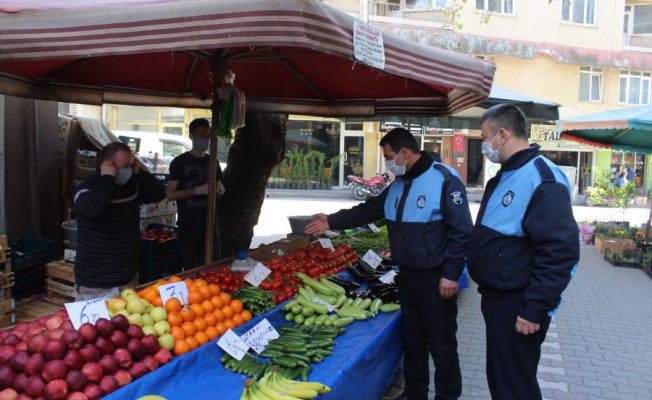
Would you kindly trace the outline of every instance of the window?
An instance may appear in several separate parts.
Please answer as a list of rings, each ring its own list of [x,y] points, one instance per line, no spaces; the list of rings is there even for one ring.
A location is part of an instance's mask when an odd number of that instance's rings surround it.
[[[627,32],[637,35],[652,34],[652,5],[637,5],[632,7],[633,16],[629,18],[633,19],[633,23],[629,29],[632,29],[632,32]]]
[[[514,10],[513,6],[514,0],[476,0],[476,9],[499,14],[514,14]]]
[[[161,140],[163,149],[163,156],[175,157],[189,150],[186,147],[179,143]]]
[[[631,71],[620,71],[619,103],[638,105],[644,105],[649,104],[651,74]]]
[[[576,24],[589,25],[595,25],[595,2],[598,0],[563,0],[562,7],[562,21],[564,21]]]
[[[417,1],[413,4],[417,8],[431,8],[446,7],[448,2],[448,0],[415,0]]]
[[[580,92],[579,101],[585,101],[602,102],[602,87],[603,73],[601,68],[585,67],[581,67],[580,72]]]

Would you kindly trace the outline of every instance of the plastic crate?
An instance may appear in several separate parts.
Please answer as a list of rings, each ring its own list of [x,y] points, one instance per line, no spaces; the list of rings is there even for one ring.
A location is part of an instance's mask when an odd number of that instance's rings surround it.
[[[10,246],[11,250],[12,264],[12,271],[18,271],[53,261],[55,257],[54,241],[50,239],[35,237],[30,237],[24,236]]]
[[[12,289],[12,296],[18,300],[37,294],[43,293],[45,289],[46,267],[43,265],[38,266],[23,270],[14,274],[14,286]]]
[[[141,262],[139,266],[139,283],[142,284],[171,276],[181,272],[181,261],[179,252],[169,254],[151,262]]]

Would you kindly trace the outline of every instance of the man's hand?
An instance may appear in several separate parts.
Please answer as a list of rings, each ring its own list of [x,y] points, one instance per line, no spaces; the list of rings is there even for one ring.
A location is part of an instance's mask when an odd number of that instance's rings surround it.
[[[207,195],[208,191],[208,182],[202,185],[196,186],[194,188],[195,195]]]
[[[327,215],[322,213],[317,214],[313,215],[314,221],[306,225],[305,229],[305,233],[311,235],[315,235],[320,234],[329,229],[329,223],[328,225]]]
[[[113,161],[106,160],[101,164],[100,169],[101,175],[108,175],[113,176],[115,177],[117,169]]]
[[[526,335],[532,334],[540,330],[540,325],[528,321],[520,317],[517,317],[516,324],[516,331],[521,334]]]
[[[439,287],[439,291],[440,295],[443,299],[447,299],[453,297],[458,291],[458,282],[447,279],[442,277],[440,281]]]
[[[139,174],[138,173],[140,169],[140,162],[133,154],[132,157],[132,167],[133,175]]]
[[[221,181],[218,180],[216,184],[216,195],[217,197],[221,197],[223,196],[225,192],[225,188],[221,182]]]

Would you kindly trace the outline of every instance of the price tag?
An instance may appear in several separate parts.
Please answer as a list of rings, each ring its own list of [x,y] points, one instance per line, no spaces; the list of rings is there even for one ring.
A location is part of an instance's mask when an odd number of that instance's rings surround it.
[[[257,353],[261,353],[265,348],[269,342],[269,341],[280,337],[279,333],[273,327],[266,318],[259,323],[240,337],[242,340]]]
[[[257,263],[246,275],[244,279],[248,282],[253,286],[258,287],[271,272],[272,271],[260,263]]]
[[[65,261],[69,261],[75,263],[76,261],[76,250],[69,249],[65,249],[64,252],[64,259]]]
[[[380,232],[380,230],[375,224],[371,223],[369,224],[368,225],[368,226],[371,230],[372,231],[376,233]]]
[[[389,284],[394,283],[394,277],[397,275],[395,271],[393,270],[391,270],[379,278],[379,280],[383,283]]]
[[[217,345],[234,358],[240,361],[247,353],[249,346],[240,339],[240,337],[232,330],[230,329],[225,332],[225,334],[218,340]]]
[[[319,241],[322,247],[325,248],[330,249],[331,251],[331,252],[335,250],[331,241],[329,238],[320,238]]]
[[[382,261],[382,259],[377,253],[370,249],[369,249],[363,257],[362,259],[374,269],[375,269],[379,266]]]
[[[93,324],[100,318],[105,318],[110,320],[111,318],[103,298],[98,298],[89,300],[70,303],[66,303],[65,307],[69,315],[75,329],[79,329],[82,324],[88,322]]]
[[[188,305],[188,290],[185,282],[177,282],[173,283],[159,286],[159,291],[163,305],[167,302],[167,300],[174,297],[180,300],[183,305]]]
[[[328,312],[331,312],[335,310],[335,307],[329,303],[322,299],[318,296],[317,296],[313,298],[313,302],[314,301],[323,305],[328,309]]]

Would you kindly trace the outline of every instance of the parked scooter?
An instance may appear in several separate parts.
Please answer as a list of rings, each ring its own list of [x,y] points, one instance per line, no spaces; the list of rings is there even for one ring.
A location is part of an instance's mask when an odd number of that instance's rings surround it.
[[[585,204],[590,207],[596,205],[606,204],[611,207],[615,207],[617,203],[616,198],[611,194],[607,194],[605,189],[597,187],[590,187],[590,186],[585,189]]]
[[[367,179],[353,175],[346,176],[348,181],[347,185],[353,189],[353,196],[359,200],[365,200],[371,197],[374,197],[380,194],[389,184],[389,177],[386,171],[382,174],[376,173],[374,177]]]

